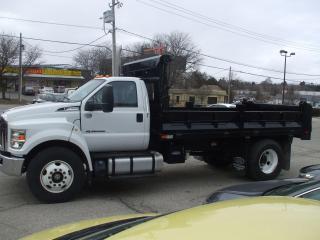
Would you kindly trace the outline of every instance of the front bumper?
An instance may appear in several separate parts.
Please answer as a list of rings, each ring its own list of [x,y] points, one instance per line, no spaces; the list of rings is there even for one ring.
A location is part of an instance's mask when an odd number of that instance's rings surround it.
[[[16,157],[11,157],[5,156],[0,153],[0,171],[8,175],[15,176],[20,176],[22,173],[22,167],[25,159],[24,158]]]

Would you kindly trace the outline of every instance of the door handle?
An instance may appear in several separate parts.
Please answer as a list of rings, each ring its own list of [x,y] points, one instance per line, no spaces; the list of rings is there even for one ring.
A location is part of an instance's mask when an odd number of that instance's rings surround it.
[[[143,122],[143,114],[141,113],[137,113],[136,117],[136,121],[139,122]]]
[[[92,118],[92,113],[86,113],[83,115],[87,118]]]

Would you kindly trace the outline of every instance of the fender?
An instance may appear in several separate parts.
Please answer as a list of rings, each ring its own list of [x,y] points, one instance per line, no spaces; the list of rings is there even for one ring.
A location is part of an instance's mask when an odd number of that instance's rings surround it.
[[[10,147],[8,150],[15,156],[22,157],[30,152],[34,148],[42,143],[50,141],[57,140],[68,141],[74,125],[62,118],[57,118],[51,119],[46,118],[42,119],[38,119],[37,121],[32,120],[18,121],[13,123],[9,125],[9,129],[26,129],[26,141],[22,148],[18,150]],[[8,141],[8,146],[10,146],[9,143]]]
[[[86,158],[87,163],[90,171],[93,171],[92,162],[89,149],[86,141],[80,130],[77,126],[74,126],[70,135],[69,141],[74,144],[78,146],[82,151],[84,154]]]
[[[78,127],[64,118],[42,118],[44,119],[32,120],[24,120],[15,122],[10,125],[9,128],[14,129],[27,129],[27,139],[25,143],[21,149],[17,150],[18,149],[9,148],[9,151],[15,156],[19,157],[23,157],[27,155],[36,147],[46,142],[55,141],[61,141],[70,142],[77,146],[81,150],[85,157],[89,170],[91,171],[93,170],[91,158],[89,150],[87,144]]]

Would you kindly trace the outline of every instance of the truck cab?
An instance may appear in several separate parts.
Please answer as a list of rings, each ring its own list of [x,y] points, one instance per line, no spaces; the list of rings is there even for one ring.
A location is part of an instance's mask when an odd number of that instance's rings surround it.
[[[117,78],[100,78],[91,80],[89,84],[99,86],[86,97],[82,101],[80,110],[81,114],[81,121],[80,126],[82,134],[86,141],[90,152],[123,151],[132,151],[145,150],[148,148],[149,140],[150,114],[147,91],[143,81],[137,78],[132,78],[121,77]],[[84,86],[70,96],[70,101],[75,101],[80,100],[82,90],[88,87]],[[110,103],[103,103],[104,94],[111,95],[105,97],[110,99]],[[108,104],[113,106],[105,111],[103,108],[103,104]],[[108,87],[113,89],[107,92],[105,91]]]

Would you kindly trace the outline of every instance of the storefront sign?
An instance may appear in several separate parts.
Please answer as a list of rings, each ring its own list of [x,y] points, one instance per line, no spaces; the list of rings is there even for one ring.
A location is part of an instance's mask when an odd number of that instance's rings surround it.
[[[67,76],[74,76],[81,77],[81,71],[79,70],[70,70],[64,69],[46,68],[27,68],[25,74],[45,75]],[[7,67],[5,72],[8,73],[14,73],[18,74],[19,72],[19,68],[15,67]]]

